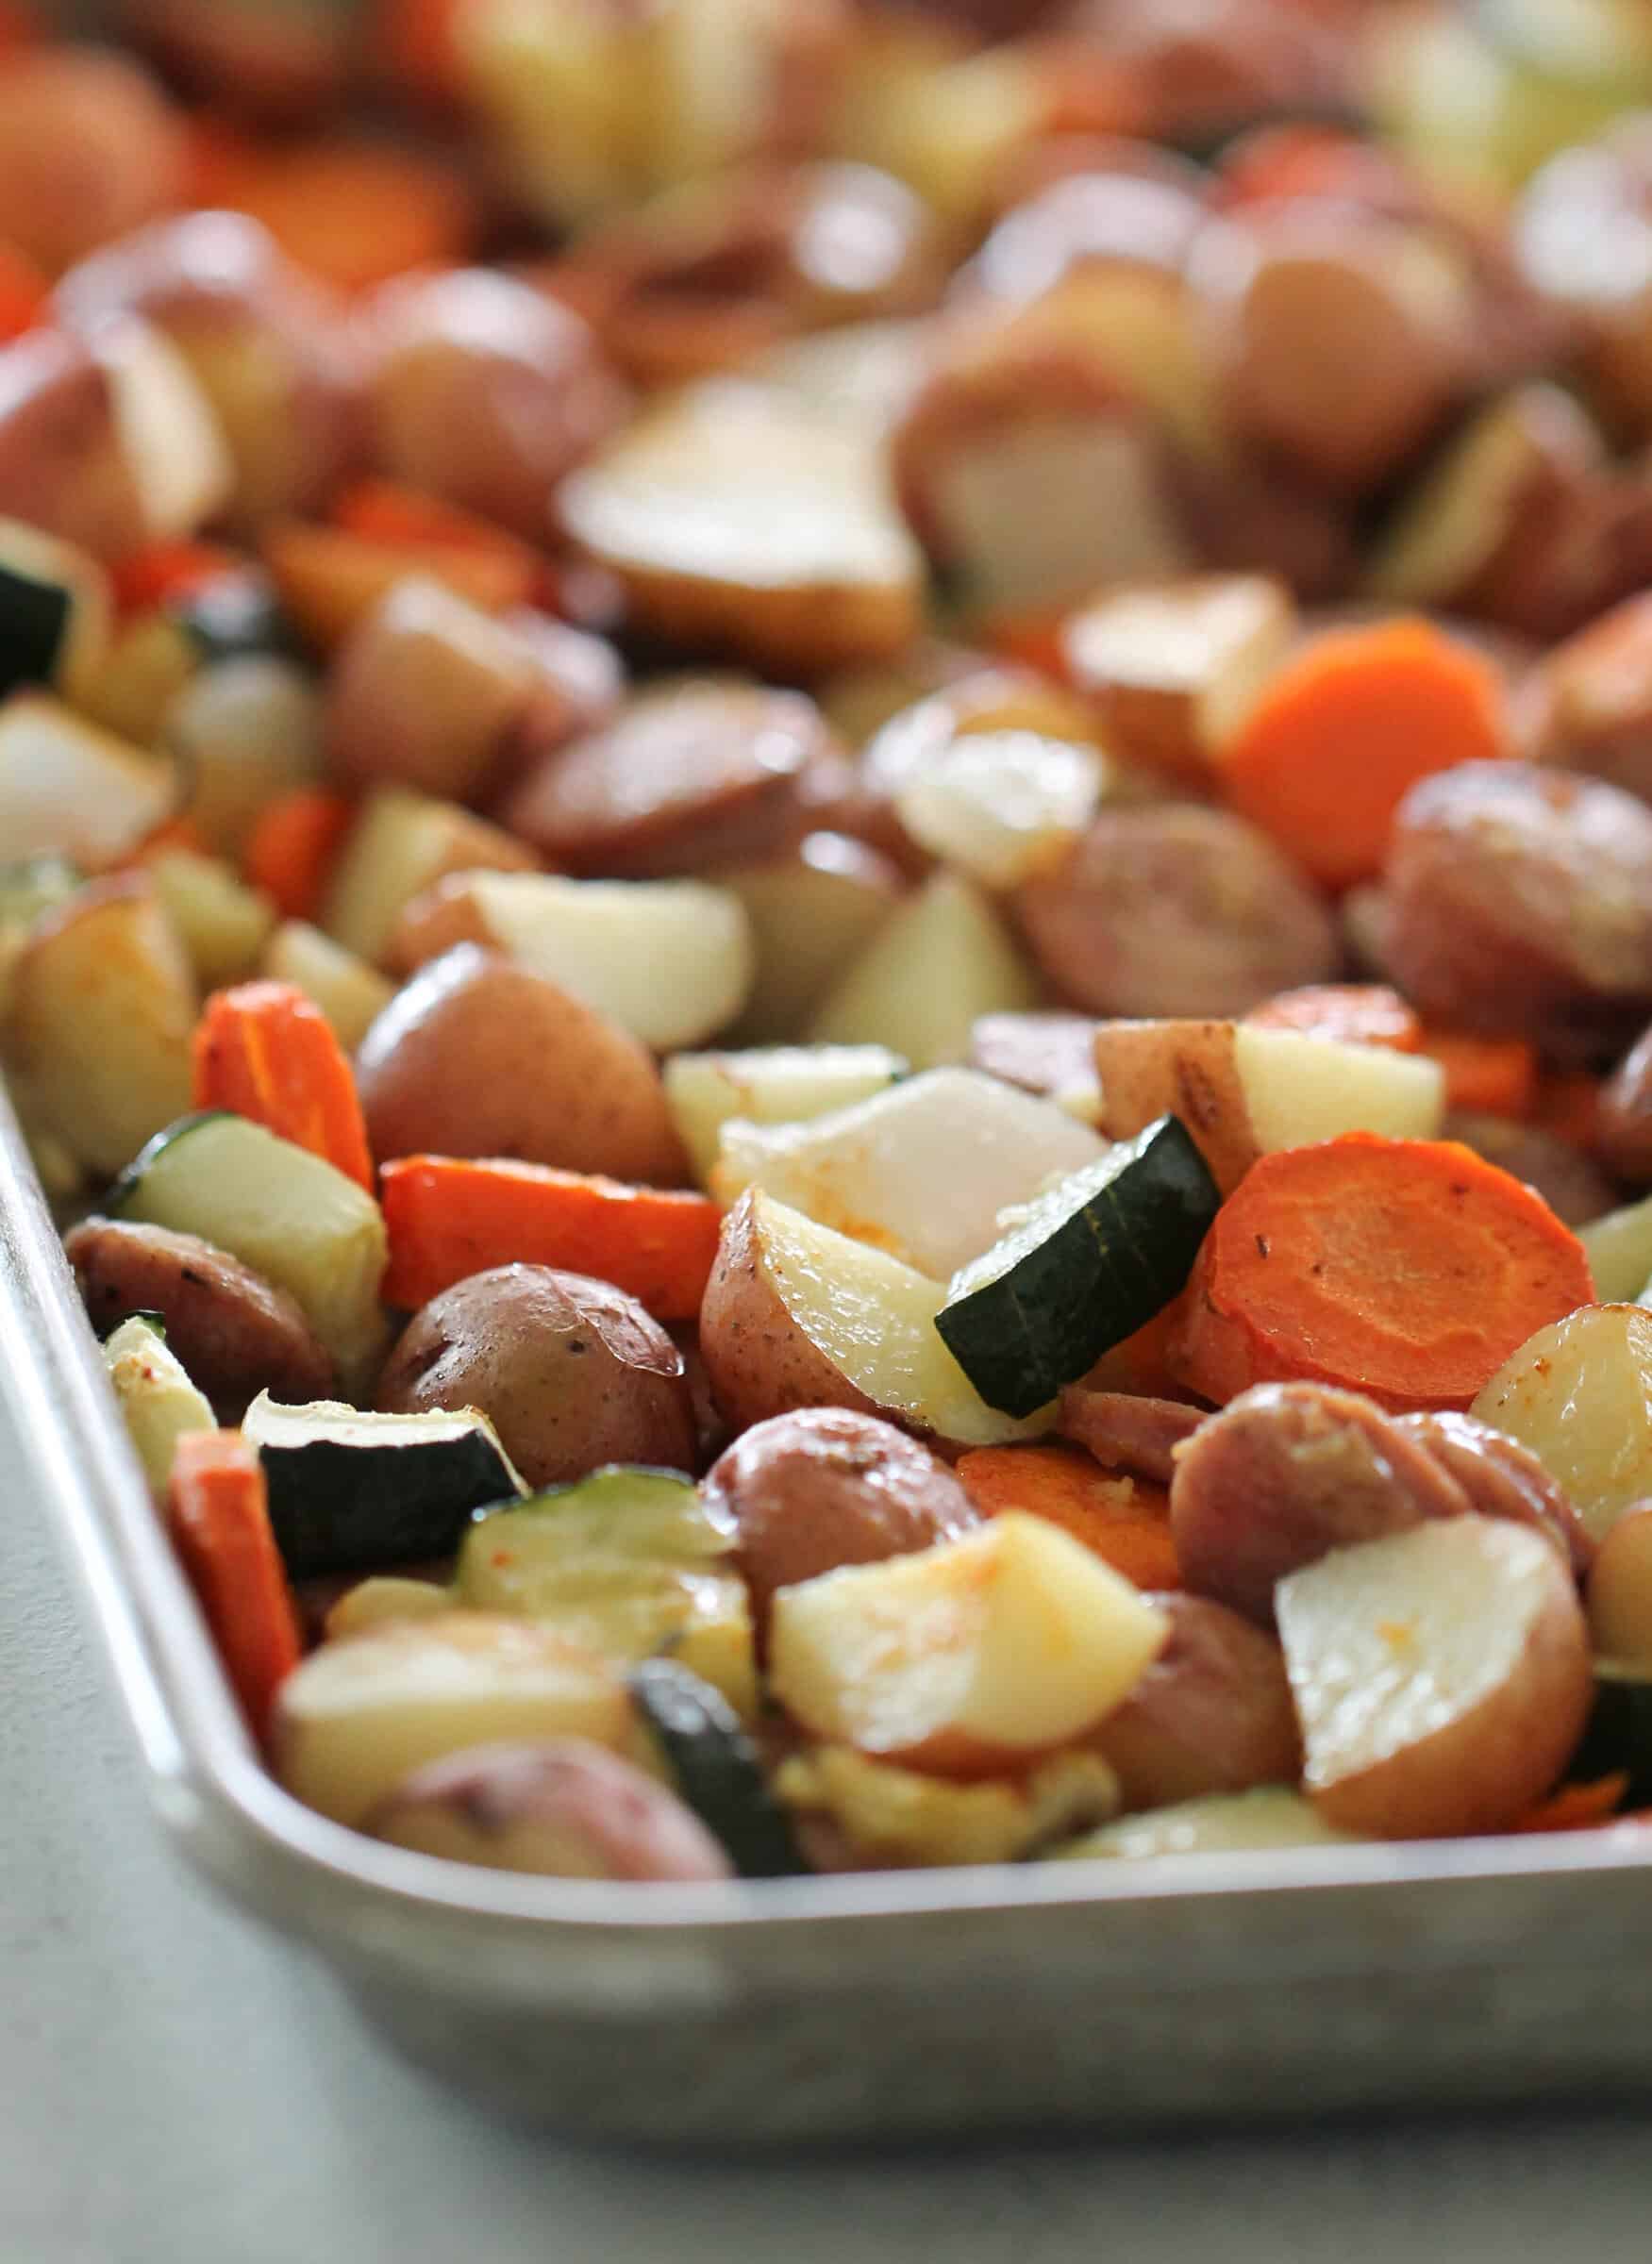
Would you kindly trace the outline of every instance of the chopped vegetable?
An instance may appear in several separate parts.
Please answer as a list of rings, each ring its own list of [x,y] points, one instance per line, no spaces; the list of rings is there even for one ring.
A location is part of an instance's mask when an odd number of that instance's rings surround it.
[[[361,1110],[349,1063],[324,1015],[303,993],[287,985],[262,980],[215,993],[205,1008],[194,1037],[194,1106],[201,1110],[228,1109],[249,1118],[317,1156],[371,1192],[375,1178]]]
[[[1176,1590],[1183,1584],[1162,1489],[1102,1471],[1089,1455],[1058,1444],[976,1448],[959,1458],[957,1474],[973,1501],[989,1517],[1011,1511],[1041,1517],[1059,1525],[1141,1590],[1158,1591]]]
[[[168,1497],[168,1526],[224,1659],[226,1672],[257,1736],[265,1737],[276,1693],[302,1656],[296,1613],[271,1528],[262,1473],[256,1448],[238,1433],[214,1430],[186,1434],[176,1442]]]
[[[344,797],[319,790],[299,790],[270,802],[257,819],[242,852],[247,874],[274,902],[285,919],[312,922],[326,894],[342,846],[355,817],[355,806]]]

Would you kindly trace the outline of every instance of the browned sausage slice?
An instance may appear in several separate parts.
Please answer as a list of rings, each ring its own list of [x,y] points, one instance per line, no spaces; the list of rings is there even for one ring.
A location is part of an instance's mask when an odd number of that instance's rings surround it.
[[[1274,1589],[1278,1579],[1336,1549],[1385,1537],[1430,1519],[1467,1513],[1471,1504],[1463,1488],[1420,1442],[1371,1401],[1354,1393],[1307,1382],[1255,1386],[1205,1423],[1177,1452],[1169,1497],[1173,1536],[1189,1590],[1212,1597],[1264,1625],[1272,1623]]]
[[[1334,923],[1325,903],[1283,855],[1258,830],[1225,811],[1191,805],[1103,810],[1061,864],[1022,885],[1013,903],[1026,938],[1049,983],[1070,1002],[1099,1016],[1158,1018],[1239,1015],[1283,990],[1328,980],[1340,965]]]
[[[1474,1514],[1527,1524],[1553,1540],[1579,1580],[1585,1576],[1594,1561],[1594,1545],[1577,1507],[1527,1447],[1473,1417],[1458,1412],[1418,1412],[1396,1418],[1398,1427],[1419,1441],[1462,1488]]]
[[[279,1400],[301,1403],[326,1396],[335,1386],[332,1363],[293,1298],[231,1257],[197,1237],[154,1225],[92,1217],[76,1225],[64,1240],[92,1324],[102,1335],[135,1311],[158,1312],[165,1323],[169,1347],[221,1415],[236,1420],[261,1389]]]
[[[1279,1645],[1246,1618],[1206,1597],[1169,1591],[1149,1598],[1169,1623],[1169,1638],[1122,1706],[1103,1722],[1092,1740],[1119,1774],[1126,1806],[1143,1808],[1262,1785],[1294,1784],[1301,1773],[1301,1742],[1294,1707]]]
[[[1449,1112],[1444,1121],[1441,1137],[1461,1142],[1489,1161],[1532,1187],[1566,1224],[1576,1226],[1587,1224],[1612,1208],[1618,1197],[1610,1178],[1589,1156],[1570,1142],[1535,1125],[1478,1112]],[[1652,1143],[1644,1147],[1644,1163],[1639,1170],[1610,1150],[1606,1134],[1612,1087],[1602,1091],[1600,1149],[1627,1177],[1652,1176]]]
[[[1060,1396],[1057,1429],[1082,1446],[1109,1468],[1122,1470],[1168,1486],[1176,1471],[1175,1451],[1209,1419],[1206,1411],[1180,1402],[1093,1389],[1081,1384],[1066,1387]]]
[[[1644,1030],[1601,1090],[1595,1138],[1596,1148],[1607,1164],[1625,1180],[1640,1186],[1652,1182],[1652,1028]]]

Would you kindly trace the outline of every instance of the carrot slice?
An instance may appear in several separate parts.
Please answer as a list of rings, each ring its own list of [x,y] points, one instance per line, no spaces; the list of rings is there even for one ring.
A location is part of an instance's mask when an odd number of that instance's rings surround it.
[[[342,136],[279,146],[249,146],[240,158],[225,156],[219,191],[225,203],[262,222],[288,255],[313,274],[346,291],[361,291],[417,266],[453,264],[464,259],[476,233],[476,216],[472,197],[459,175],[444,165],[389,143]]]
[[[1294,1031],[1337,1041],[1376,1045],[1408,1053],[1417,1052],[1423,1044],[1423,1027],[1417,1016],[1395,990],[1384,985],[1329,984],[1310,986],[1283,992],[1249,1012],[1243,1019],[1252,1025]]]
[[[533,601],[542,580],[525,545],[525,564],[496,549],[472,549],[449,542],[419,545],[369,540],[344,528],[293,520],[276,523],[261,535],[261,554],[285,613],[304,638],[324,652],[331,652],[399,581],[416,574],[436,580],[485,610],[497,613]]]
[[[1526,1812],[1508,1828],[1517,1834],[1580,1830],[1616,1820],[1616,1811],[1629,1785],[1628,1772],[1619,1772],[1588,1783],[1565,1785]]]
[[[1362,1391],[1389,1409],[1464,1408],[1504,1360],[1539,1328],[1593,1301],[1594,1292],[1584,1247],[1531,1189],[1456,1142],[1405,1140],[1354,1132],[1333,1140],[1263,1156],[1223,1207],[1193,1270],[1173,1362],[1185,1387],[1218,1404],[1262,1381],[1314,1380]]]
[[[1500,680],[1489,662],[1426,622],[1407,620],[1326,634],[1279,669],[1218,759],[1218,774],[1232,808],[1272,835],[1307,871],[1327,886],[1340,888],[1371,877],[1381,866],[1394,812],[1409,788],[1423,776],[1470,761],[1500,759],[1508,751]]]
[[[110,567],[111,587],[118,608],[124,612],[146,611],[189,595],[227,574],[242,573],[248,563],[242,556],[223,546],[202,541],[159,541],[129,554]]]
[[[1529,1042],[1517,1039],[1493,1039],[1425,1027],[1421,1051],[1440,1063],[1444,1073],[1447,1108],[1525,1120],[1535,1104],[1539,1072],[1535,1050]]]
[[[265,1736],[273,1700],[283,1679],[299,1662],[302,1647],[295,1606],[269,1520],[265,1480],[257,1450],[236,1430],[185,1433],[176,1443],[169,1486],[167,1522],[174,1543],[222,1656],[226,1673],[256,1734]]]
[[[687,1320],[697,1316],[717,1251],[721,1207],[696,1193],[662,1190],[524,1162],[425,1156],[399,1158],[384,1165],[380,1190],[392,1254],[383,1290],[387,1303],[413,1308],[467,1275],[510,1262],[543,1264],[597,1276],[627,1290],[659,1320]]]
[[[47,277],[22,253],[9,244],[0,243],[0,342],[10,342],[46,319],[52,288]],[[5,51],[0,41],[0,55]]]
[[[196,1107],[228,1109],[258,1122],[275,1134],[317,1155],[372,1191],[375,1177],[362,1115],[349,1062],[325,1018],[305,994],[287,983],[253,981],[214,993],[207,1002],[193,1038],[193,1097]]]
[[[956,1473],[977,1508],[989,1518],[1012,1510],[1036,1515],[1062,1527],[1119,1573],[1143,1590],[1178,1590],[1183,1583],[1168,1520],[1168,1498],[1163,1490],[1141,1480],[1106,1473],[1082,1450],[1058,1445],[973,1449],[959,1458]]]
[[[271,801],[257,819],[242,854],[246,878],[270,896],[287,919],[311,921],[325,894],[340,848],[355,818],[355,805],[345,797],[317,790],[300,790]]]

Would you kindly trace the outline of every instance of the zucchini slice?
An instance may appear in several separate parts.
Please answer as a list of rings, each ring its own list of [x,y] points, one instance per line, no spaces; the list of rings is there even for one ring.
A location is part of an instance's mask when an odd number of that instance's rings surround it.
[[[1162,1309],[1182,1289],[1221,1202],[1215,1181],[1180,1119],[1166,1115],[1034,1202],[995,1246],[956,1274],[935,1327],[987,1405],[1017,1416],[1029,1415]]]
[[[272,1526],[289,1573],[295,1578],[410,1562],[453,1553],[476,1509],[528,1492],[487,1417],[476,1409],[423,1413],[368,1413],[330,1400],[292,1406],[274,1402],[265,1390],[247,1407],[242,1434],[259,1449],[267,1485]]]
[[[383,1347],[387,1328],[378,1295],[389,1250],[382,1216],[374,1199],[332,1165],[246,1119],[225,1111],[184,1116],[153,1138],[116,1181],[105,1204],[106,1213],[197,1234],[292,1293],[347,1380],[362,1376]]]
[[[746,1878],[791,1876],[807,1872],[787,1815],[770,1792],[752,1741],[722,1693],[675,1659],[658,1656],[642,1663],[631,1675],[631,1690],[639,1710],[660,1747],[681,1796],[726,1848],[740,1875]]]
[[[110,601],[108,582],[100,567],[88,554],[21,522],[0,519],[0,694],[26,685],[53,688],[72,696],[98,667],[109,635]]]
[[[678,1473],[639,1466],[612,1465],[477,1520],[463,1542],[456,1575],[456,1599],[462,1607],[524,1614],[557,1625],[614,1658],[637,1662],[666,1647],[717,1688],[742,1717],[756,1713],[757,1687],[748,1597],[730,1556],[735,1536],[728,1522],[713,1513],[693,1484]]]
[[[193,644],[201,666],[212,666],[230,659],[262,656],[292,657],[297,646],[269,577],[259,570],[228,570],[175,601],[170,610]]]
[[[1594,1698],[1584,1737],[1566,1774],[1580,1783],[1624,1771],[1629,1778],[1621,1806],[1630,1809],[1652,1804],[1652,1670],[1642,1663],[1598,1658],[1594,1662]]]

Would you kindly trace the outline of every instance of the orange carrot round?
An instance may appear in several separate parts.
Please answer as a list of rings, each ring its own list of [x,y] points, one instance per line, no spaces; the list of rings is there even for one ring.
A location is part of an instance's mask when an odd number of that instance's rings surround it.
[[[1218,773],[1231,807],[1265,830],[1310,874],[1328,887],[1341,888],[1373,876],[1381,866],[1394,812],[1409,789],[1422,776],[1472,761],[1495,761],[1509,753],[1500,680],[1490,663],[1426,622],[1408,620],[1326,634],[1279,669],[1219,758]]]
[[[1535,1048],[1522,1039],[1495,1039],[1425,1027],[1420,1050],[1440,1063],[1444,1074],[1447,1108],[1517,1119],[1527,1119],[1535,1104],[1539,1072]]]
[[[1183,1581],[1168,1520],[1168,1498],[1162,1489],[1135,1478],[1106,1473],[1083,1451],[1060,1444],[976,1449],[960,1457],[957,1475],[981,1514],[991,1517],[1013,1510],[1036,1515],[1060,1526],[1139,1588],[1150,1590],[1179,1590]]]
[[[475,232],[476,210],[469,191],[458,175],[442,162],[386,142],[342,136],[290,144],[248,147],[238,161],[229,161],[219,191],[225,203],[261,221],[291,258],[342,291],[362,291],[415,267],[458,263],[467,255]]]
[[[1456,1142],[1399,1140],[1355,1132],[1334,1140],[1264,1156],[1219,1212],[1191,1277],[1173,1362],[1184,1387],[1218,1404],[1259,1382],[1306,1379],[1356,1390],[1394,1412],[1466,1407],[1505,1359],[1540,1328],[1594,1300],[1594,1290],[1584,1247],[1531,1189]]]
[[[1386,985],[1327,984],[1301,988],[1281,993],[1250,1011],[1243,1019],[1251,1025],[1293,1031],[1343,1042],[1375,1045],[1408,1053],[1418,1052],[1424,1040],[1421,1021],[1396,990]]]
[[[279,797],[268,804],[256,821],[242,855],[246,878],[270,896],[285,918],[311,921],[321,903],[344,837],[355,819],[355,806],[345,797],[317,790],[300,790]]]
[[[207,1002],[193,1037],[193,1102],[197,1108],[232,1110],[318,1156],[371,1191],[375,1174],[351,1066],[329,1024],[312,1002],[293,986],[275,981],[254,981],[214,993]]]
[[[275,1693],[302,1655],[295,1606],[269,1520],[265,1481],[258,1452],[237,1430],[185,1433],[176,1443],[169,1486],[167,1520],[175,1549],[219,1650],[225,1672],[257,1736],[264,1736]]]

